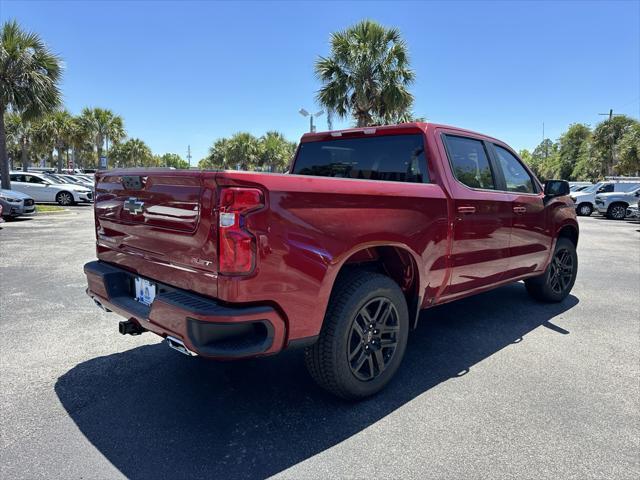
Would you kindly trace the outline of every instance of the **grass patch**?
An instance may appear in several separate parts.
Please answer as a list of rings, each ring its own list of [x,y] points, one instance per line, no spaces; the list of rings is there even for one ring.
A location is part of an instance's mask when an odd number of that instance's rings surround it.
[[[63,207],[54,205],[44,205],[36,204],[36,211],[40,213],[48,212],[61,212],[65,210]]]

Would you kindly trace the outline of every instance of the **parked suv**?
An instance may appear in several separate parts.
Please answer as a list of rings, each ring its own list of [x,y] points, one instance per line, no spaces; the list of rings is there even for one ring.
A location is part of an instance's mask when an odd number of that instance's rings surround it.
[[[597,194],[628,191],[635,188],[640,187],[640,182],[614,181],[602,181],[604,182],[599,182],[579,192],[571,192],[570,197],[574,202],[577,214],[581,216],[590,216],[596,207],[595,202],[595,198]]]
[[[153,169],[116,169],[96,173],[95,231],[97,260],[85,264],[89,296],[101,307],[122,316],[120,334],[137,334],[150,331],[166,339],[168,346],[182,353],[216,359],[234,359],[274,354],[289,348],[304,347],[307,369],[320,386],[343,398],[363,398],[384,388],[399,368],[411,329],[415,327],[421,310],[521,280],[532,297],[542,302],[560,302],[569,295],[577,276],[578,227],[567,181],[551,180],[543,186],[509,146],[499,140],[466,130],[435,124],[415,123],[304,134],[289,174]]]
[[[621,220],[626,217],[626,211],[629,206],[637,204],[640,194],[640,187],[626,192],[621,192],[603,193],[595,195],[595,202],[597,210],[603,215],[606,215],[609,219]]]

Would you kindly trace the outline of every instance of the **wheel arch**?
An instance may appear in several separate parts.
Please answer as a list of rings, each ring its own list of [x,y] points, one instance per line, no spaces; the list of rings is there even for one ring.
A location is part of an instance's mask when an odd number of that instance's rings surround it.
[[[342,257],[331,286],[332,293],[339,276],[351,269],[358,268],[384,274],[396,282],[405,296],[410,317],[410,325],[415,326],[422,301],[421,294],[424,280],[421,275],[419,267],[420,263],[418,255],[405,245],[392,243],[384,244],[362,245],[351,250]]]
[[[579,236],[579,231],[577,225],[569,224],[565,224],[559,229],[557,234],[557,238],[566,238],[570,240],[574,245],[577,249]]]

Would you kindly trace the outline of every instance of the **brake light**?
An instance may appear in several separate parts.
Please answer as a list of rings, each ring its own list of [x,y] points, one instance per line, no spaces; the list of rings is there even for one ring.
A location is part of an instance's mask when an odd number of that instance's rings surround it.
[[[255,237],[248,230],[245,225],[246,215],[264,205],[262,192],[258,189],[254,188],[229,187],[223,188],[220,192],[219,225],[219,272],[226,274],[243,274],[250,273],[254,268],[256,261]]]

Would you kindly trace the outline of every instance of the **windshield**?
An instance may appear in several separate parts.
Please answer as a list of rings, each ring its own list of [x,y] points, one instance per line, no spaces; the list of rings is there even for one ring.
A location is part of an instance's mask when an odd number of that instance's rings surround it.
[[[596,191],[602,184],[603,183],[598,183],[582,190],[582,192],[587,193],[592,193]]]
[[[82,183],[81,182],[81,181],[71,176],[67,175],[66,175],[62,177],[66,179],[71,183],[78,184]]]
[[[50,174],[47,175],[47,180],[51,183],[55,182],[58,183],[68,184],[72,182],[70,182],[61,176]]]
[[[50,179],[45,177],[36,177],[42,180],[42,183],[50,184],[51,185],[55,183]],[[40,183],[38,182],[30,182],[33,183]]]

